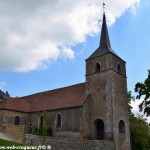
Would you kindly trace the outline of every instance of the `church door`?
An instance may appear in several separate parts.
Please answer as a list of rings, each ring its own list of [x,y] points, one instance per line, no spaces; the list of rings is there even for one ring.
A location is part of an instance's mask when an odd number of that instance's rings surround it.
[[[95,129],[96,139],[99,140],[104,140],[104,123],[101,119],[97,119],[96,121],[95,119]]]

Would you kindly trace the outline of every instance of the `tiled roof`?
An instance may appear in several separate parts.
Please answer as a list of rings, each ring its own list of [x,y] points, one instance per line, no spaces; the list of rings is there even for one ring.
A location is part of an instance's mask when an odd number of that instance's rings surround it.
[[[88,96],[85,91],[85,83],[80,83],[82,84],[79,84],[71,86],[53,90],[39,93],[23,97],[7,99],[7,101],[2,104],[0,104],[0,109],[3,108],[7,109],[20,111],[27,112],[32,112],[48,110],[60,109],[67,108],[82,106],[86,100]]]
[[[13,110],[24,112],[30,112],[31,108],[30,110],[31,106],[31,105],[32,104],[27,101],[20,99],[14,98],[10,98],[6,100],[0,104],[0,109],[4,109]]]

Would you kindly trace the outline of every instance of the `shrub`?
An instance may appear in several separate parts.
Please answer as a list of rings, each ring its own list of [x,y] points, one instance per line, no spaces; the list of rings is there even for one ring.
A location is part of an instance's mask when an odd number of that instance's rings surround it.
[[[47,136],[52,136],[53,134],[53,130],[50,126],[48,129],[47,127]]]

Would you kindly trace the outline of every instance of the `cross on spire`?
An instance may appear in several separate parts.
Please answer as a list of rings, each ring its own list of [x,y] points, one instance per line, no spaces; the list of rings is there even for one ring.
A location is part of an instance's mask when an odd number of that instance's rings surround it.
[[[105,14],[105,5],[104,0],[103,1],[103,7],[102,5],[103,9],[103,14]]]

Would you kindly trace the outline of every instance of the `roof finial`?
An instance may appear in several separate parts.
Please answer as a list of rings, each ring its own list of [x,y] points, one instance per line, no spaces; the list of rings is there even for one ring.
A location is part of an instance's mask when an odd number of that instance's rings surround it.
[[[103,1],[103,7],[102,5],[103,9],[103,15],[105,15],[105,5],[104,0]]]

